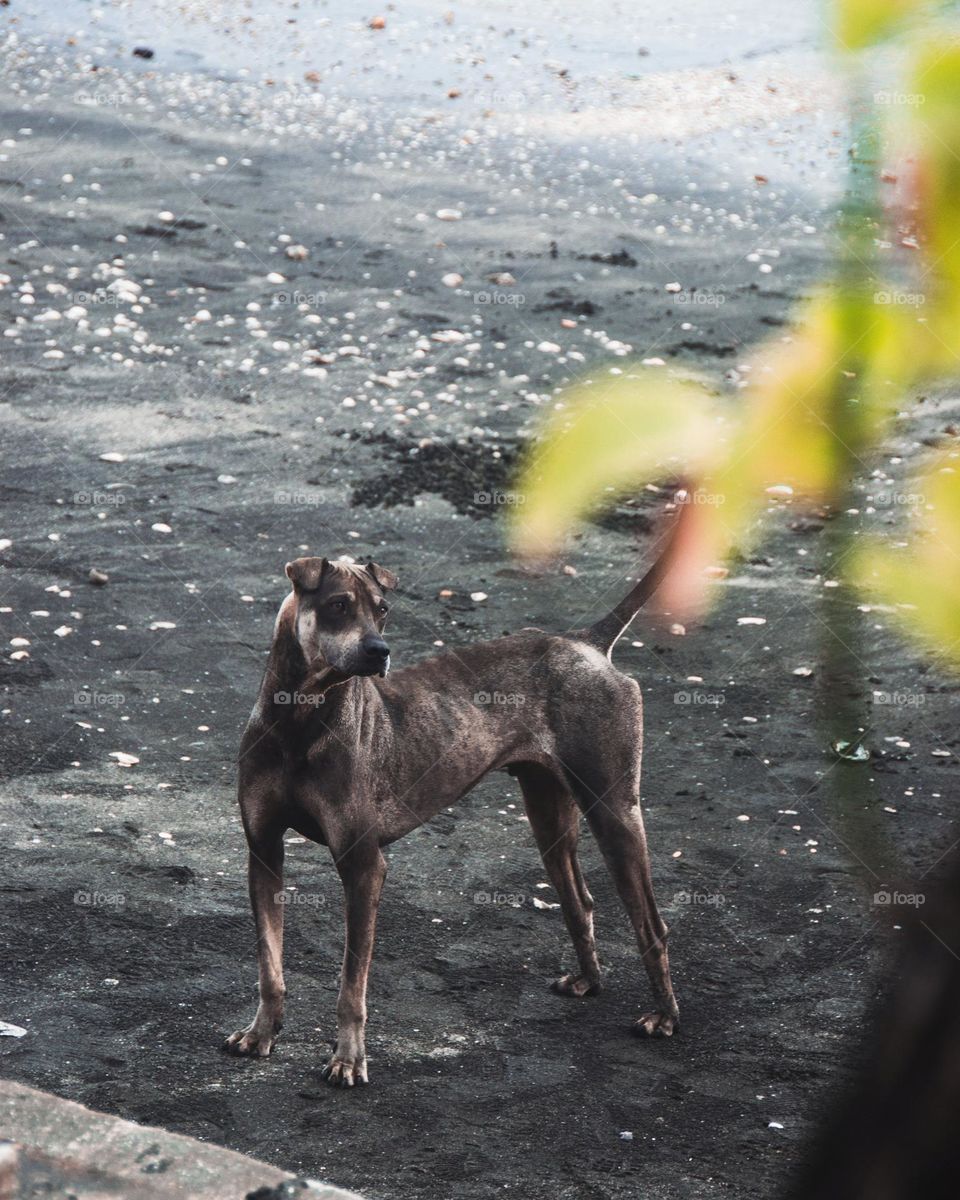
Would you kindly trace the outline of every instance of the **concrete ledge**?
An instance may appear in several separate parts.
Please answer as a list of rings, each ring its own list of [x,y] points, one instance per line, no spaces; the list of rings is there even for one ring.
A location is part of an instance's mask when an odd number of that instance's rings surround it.
[[[93,1111],[71,1101],[15,1083],[0,1081],[0,1138],[7,1140],[0,1147],[0,1200],[26,1200],[39,1194],[58,1200],[69,1196],[81,1200],[286,1200],[362,1200],[356,1194],[316,1182],[299,1179],[279,1169],[221,1147]]]

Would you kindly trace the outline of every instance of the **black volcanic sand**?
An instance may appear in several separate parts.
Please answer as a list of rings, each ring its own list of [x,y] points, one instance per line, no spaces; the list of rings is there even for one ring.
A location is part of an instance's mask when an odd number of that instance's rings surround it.
[[[891,613],[863,612],[865,687],[892,703],[876,703],[867,766],[839,769],[811,720],[821,626],[820,521],[771,509],[768,540],[720,585],[718,606],[683,637],[640,621],[615,655],[641,681],[647,705],[644,805],[684,1026],[671,1043],[642,1043],[628,1035],[647,986],[624,917],[589,839],[583,845],[608,988],[579,1003],[549,993],[572,954],[511,779],[500,774],[392,850],[370,989],[371,1086],[345,1095],[319,1077],[333,1028],[341,934],[338,884],[325,851],[291,838],[289,849],[288,1025],[268,1062],[239,1061],[220,1054],[221,1039],[254,1012],[254,949],[234,792],[235,754],[284,589],[283,562],[305,551],[372,556],[397,571],[403,582],[390,627],[397,666],[452,645],[532,624],[565,629],[600,614],[648,553],[655,496],[622,507],[574,537],[565,562],[576,569],[534,577],[512,565],[502,540],[513,467],[557,389],[580,374],[658,358],[703,372],[734,400],[747,347],[781,323],[831,254],[820,199],[776,186],[774,140],[755,161],[717,156],[717,141],[642,144],[620,163],[605,142],[587,169],[580,147],[414,122],[408,131],[327,107],[294,111],[292,93],[111,73],[91,101],[90,85],[73,59],[33,58],[27,44],[6,45],[0,244],[0,422],[5,463],[0,551],[3,879],[1,1016],[28,1035],[0,1038],[4,1074],[96,1107],[223,1144],[376,1197],[772,1197],[808,1132],[855,1067],[865,1014],[912,909],[874,904],[875,891],[924,892],[954,835],[956,688],[901,639]],[[865,525],[904,537],[909,507],[895,501],[955,417],[956,400],[934,396],[907,411],[859,483]],[[866,772],[871,788],[856,842],[828,805],[824,776],[850,768]],[[666,285],[710,290],[724,303],[678,305]],[[496,289],[516,299],[487,304],[475,294]],[[109,575],[105,586],[88,583],[92,567]]]

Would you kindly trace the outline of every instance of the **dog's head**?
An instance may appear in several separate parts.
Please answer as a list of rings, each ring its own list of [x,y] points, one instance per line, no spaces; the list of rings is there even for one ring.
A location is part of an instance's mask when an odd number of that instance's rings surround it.
[[[386,675],[390,665],[390,650],[382,635],[389,607],[383,593],[396,587],[397,579],[393,573],[371,562],[365,566],[322,558],[304,557],[287,563],[285,571],[293,585],[295,600],[294,633],[310,668],[326,665],[346,676]]]

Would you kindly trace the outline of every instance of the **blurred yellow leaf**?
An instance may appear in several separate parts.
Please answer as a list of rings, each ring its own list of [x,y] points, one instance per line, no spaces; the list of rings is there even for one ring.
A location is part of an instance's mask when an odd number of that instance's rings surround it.
[[[893,34],[904,19],[923,12],[933,7],[931,0],[834,0],[832,25],[836,41],[841,49],[851,51],[859,50]]]
[[[901,397],[910,360],[905,352],[916,327],[915,315],[875,301],[875,296],[840,289],[820,295],[800,316],[798,326],[790,335],[761,349],[754,361],[742,430],[713,487],[735,500],[737,493],[760,495],[769,488],[782,486],[809,498],[827,498],[841,481],[842,465],[856,458]]]
[[[702,386],[673,379],[653,370],[640,370],[610,380],[577,386],[563,396],[564,407],[553,414],[517,485],[524,502],[514,509],[512,537],[515,548],[524,556],[541,557],[556,551],[564,535],[577,520],[656,479],[680,475],[702,475],[706,462],[717,453],[723,430],[716,406]]]
[[[912,636],[936,646],[939,651],[949,653],[955,662],[960,661],[960,517],[960,476],[957,472],[956,460],[944,460],[927,475],[917,488],[923,508],[920,530],[911,537],[909,548],[894,550],[878,539],[872,539],[854,558],[852,576],[865,590],[877,593],[888,603],[895,606],[898,618]]]
[[[960,42],[956,37],[950,40],[938,39],[925,44],[919,54],[909,89],[916,102],[912,106],[910,127],[916,148],[915,201],[923,215],[923,251],[925,268],[922,283],[932,341],[930,348],[934,359],[942,359],[941,370],[956,373],[960,361],[960,206]]]

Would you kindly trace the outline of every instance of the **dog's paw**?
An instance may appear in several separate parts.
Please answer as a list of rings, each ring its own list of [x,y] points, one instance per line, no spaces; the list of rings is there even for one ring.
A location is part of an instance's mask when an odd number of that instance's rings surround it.
[[[593,979],[580,975],[575,975],[571,973],[556,979],[551,985],[551,990],[560,995],[579,998],[598,994],[602,989],[602,982],[598,979]]]
[[[269,1034],[258,1028],[255,1023],[245,1029],[234,1032],[224,1042],[222,1048],[224,1052],[239,1056],[265,1058],[269,1056],[274,1046],[276,1039],[276,1032]]]
[[[664,1013],[655,1011],[644,1014],[636,1021],[632,1028],[635,1035],[639,1037],[670,1037],[679,1027],[679,1018],[674,1014]]]
[[[329,1061],[322,1069],[321,1076],[331,1086],[348,1088],[358,1085],[366,1085],[368,1080],[366,1059],[362,1057],[354,1059],[341,1058],[335,1051]]]

